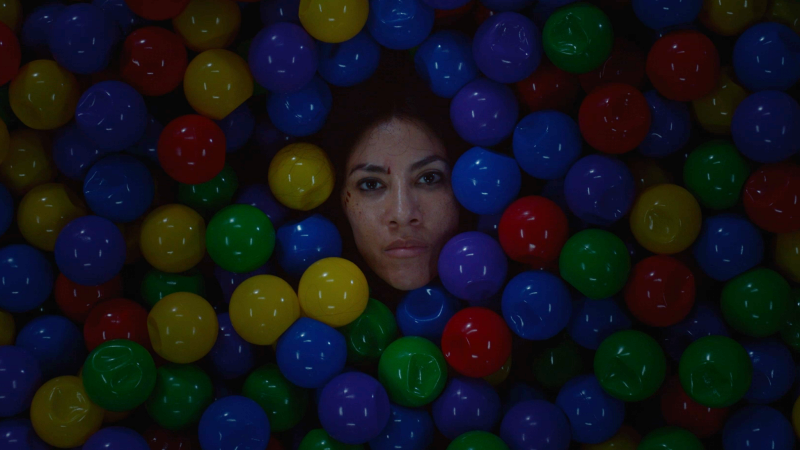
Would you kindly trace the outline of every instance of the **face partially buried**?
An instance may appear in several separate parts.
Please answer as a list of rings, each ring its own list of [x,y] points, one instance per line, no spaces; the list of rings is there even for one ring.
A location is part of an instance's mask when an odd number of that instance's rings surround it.
[[[416,121],[400,118],[394,118],[369,130],[353,149],[346,163],[345,181],[341,194],[342,205],[351,227],[358,250],[371,269],[387,283],[399,290],[411,290],[424,286],[436,277],[439,253],[448,240],[456,234],[459,221],[459,208],[451,187],[451,165],[442,142],[427,127]]]

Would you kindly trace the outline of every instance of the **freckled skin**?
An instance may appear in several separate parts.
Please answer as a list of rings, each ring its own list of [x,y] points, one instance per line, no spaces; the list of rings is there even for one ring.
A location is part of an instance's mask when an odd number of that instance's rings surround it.
[[[371,269],[386,282],[400,290],[412,290],[426,285],[437,276],[437,264],[440,251],[450,238],[456,234],[459,221],[459,208],[451,187],[451,165],[443,145],[428,128],[416,122],[395,118],[372,129],[354,148],[346,164],[346,180],[340,195],[345,213],[351,226],[357,248]],[[387,247],[398,239],[414,239],[425,243],[425,249],[420,254],[409,257],[399,258],[386,251]],[[428,164],[412,166],[426,159]],[[357,166],[370,165],[353,171]]]

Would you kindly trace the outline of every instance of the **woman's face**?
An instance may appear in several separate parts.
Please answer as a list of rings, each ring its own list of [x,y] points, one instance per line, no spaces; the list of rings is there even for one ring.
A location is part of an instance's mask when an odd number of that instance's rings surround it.
[[[395,118],[390,121],[379,125],[367,133],[355,147],[346,164],[346,180],[341,196],[342,205],[352,228],[357,248],[372,270],[385,281],[397,289],[411,290],[427,285],[437,274],[437,264],[440,250],[456,232],[459,220],[459,208],[451,187],[451,168],[442,143],[425,127],[413,121]]]

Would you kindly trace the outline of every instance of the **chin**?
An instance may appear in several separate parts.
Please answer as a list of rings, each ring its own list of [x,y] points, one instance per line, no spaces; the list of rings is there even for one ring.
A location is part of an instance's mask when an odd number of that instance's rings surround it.
[[[434,279],[436,275],[435,270],[432,274],[430,270],[423,270],[418,266],[406,270],[400,269],[386,271],[386,273],[379,274],[383,280],[396,289],[404,291],[411,291],[426,286]]]

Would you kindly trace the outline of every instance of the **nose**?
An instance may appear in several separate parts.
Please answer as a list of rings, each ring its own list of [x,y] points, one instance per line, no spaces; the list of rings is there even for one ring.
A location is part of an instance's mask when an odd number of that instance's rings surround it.
[[[419,200],[410,186],[403,185],[393,190],[388,199],[387,212],[389,228],[400,228],[406,226],[412,226],[419,225],[422,220],[422,215]]]

